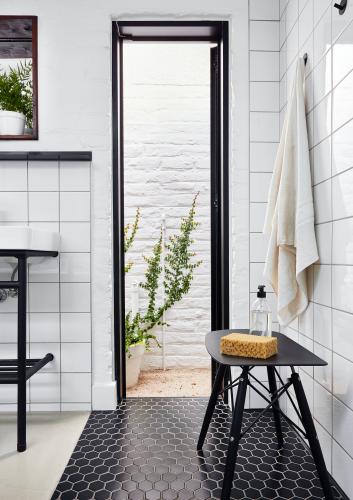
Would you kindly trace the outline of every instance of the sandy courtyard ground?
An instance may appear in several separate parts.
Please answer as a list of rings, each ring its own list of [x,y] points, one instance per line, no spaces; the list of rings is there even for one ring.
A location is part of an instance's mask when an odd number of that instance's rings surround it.
[[[204,369],[193,369],[182,368],[176,369],[142,371],[140,375],[138,385],[132,388],[127,390],[127,397],[209,397],[211,388],[211,370],[206,368]]]

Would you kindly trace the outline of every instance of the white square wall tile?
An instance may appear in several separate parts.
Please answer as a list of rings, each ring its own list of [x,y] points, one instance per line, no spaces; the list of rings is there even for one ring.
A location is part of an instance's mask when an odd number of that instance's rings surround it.
[[[250,9],[249,18],[252,20],[279,20],[279,0],[250,0],[250,5],[249,3]]]
[[[331,179],[328,180],[319,184],[314,187],[313,191],[313,195],[315,218],[315,223],[320,223],[327,222],[332,220],[331,201]]]
[[[353,135],[353,120],[351,120],[341,128],[335,132],[332,136],[332,176],[349,169],[353,166],[353,142],[351,139]]]
[[[250,143],[250,172],[271,172],[273,171],[278,148],[278,143]]]
[[[349,361],[340,355],[333,353],[333,395],[336,397],[352,410],[353,410],[353,363]]]
[[[66,161],[60,163],[60,191],[90,191],[90,162],[74,162]]]
[[[61,338],[62,342],[89,342],[91,339],[91,318],[89,313],[61,313]]]
[[[27,196],[28,196],[26,192],[0,192],[0,222],[12,222],[16,221],[20,222],[24,222],[28,220],[27,200]]]
[[[28,187],[29,191],[59,191],[59,178],[58,161],[30,161],[28,167]]]
[[[339,127],[353,118],[353,73],[351,72],[348,76],[343,79],[333,91],[332,112],[332,122],[333,130],[335,130]]]
[[[306,0],[305,6],[300,14],[299,21],[299,47],[301,47],[310,35],[313,29],[313,0]]]
[[[29,312],[39,312],[37,313],[45,312],[59,312],[59,283],[29,283]]]
[[[261,232],[263,231],[266,212],[266,203],[250,203],[250,231],[253,232]]]
[[[0,161],[0,191],[27,191],[27,161]]]
[[[327,469],[329,473],[331,473],[332,467],[332,462],[331,458],[332,452],[332,438],[330,434],[317,422],[315,422],[315,425],[318,437],[322,450],[326,466]]]
[[[278,81],[279,77],[279,52],[274,52],[252,51],[250,54],[250,81]]]
[[[30,321],[30,342],[60,342],[60,320],[59,313],[31,313],[29,323]]]
[[[318,64],[314,69],[313,74],[313,87],[314,95],[313,93],[314,101],[314,105],[317,105],[332,89],[332,84],[331,80],[332,74],[332,57],[331,51],[328,51]]]
[[[353,264],[353,219],[350,218],[334,221],[333,226],[333,237],[332,260],[332,264],[351,265]]]
[[[267,251],[269,237],[267,234],[257,233],[251,233],[250,236],[250,262],[265,262]]]
[[[314,340],[328,349],[332,349],[332,324],[331,313],[332,311],[330,307],[323,306],[318,304],[314,304]]]
[[[4,313],[0,312],[1,336],[1,343],[17,343],[17,313]]]
[[[62,373],[62,403],[87,403],[91,401],[91,374],[87,373]]]
[[[353,476],[352,472],[353,468],[353,460],[343,449],[340,445],[333,441],[332,446],[332,472],[333,476],[343,490],[349,498],[353,498]]]
[[[328,8],[323,15],[315,28],[314,33],[314,66],[316,66],[320,60],[324,55],[331,47],[332,40],[331,33],[331,18],[332,8]],[[319,0],[319,2],[324,3],[325,0]],[[315,16],[315,5],[314,7],[314,18]]]
[[[279,142],[279,118],[278,113],[260,112],[250,112],[250,140],[253,142]]]
[[[349,170],[336,176],[332,180],[332,195],[333,215],[333,219],[339,219],[347,217],[353,216],[353,170]]]
[[[61,372],[91,372],[91,343],[65,343],[65,342],[61,344]]]
[[[314,417],[331,435],[332,431],[332,394],[319,384],[318,382],[314,381]]]
[[[90,192],[60,192],[60,221],[90,221]]]
[[[63,282],[90,282],[90,253],[61,253],[60,258],[60,280],[63,284]]]
[[[331,307],[331,267],[326,265],[314,265],[314,301],[319,304]]]
[[[327,180],[331,177],[331,137],[328,137],[314,148],[313,153],[313,163],[312,167],[313,171],[313,178],[314,184]]]
[[[314,352],[314,343],[312,339],[312,338],[307,337],[303,334],[299,333],[298,339],[298,343],[306,349],[310,351],[310,352]],[[305,372],[313,379],[314,371],[313,367],[309,366],[303,366],[302,369]]]
[[[59,221],[59,196],[57,192],[30,192],[28,196],[29,196],[29,221]]]
[[[250,50],[278,51],[279,45],[279,22],[275,21],[250,21]]]
[[[342,311],[334,310],[332,312],[333,343],[333,351],[342,356],[353,362],[353,331],[352,327],[353,323],[353,315]]]
[[[267,202],[269,189],[272,176],[272,173],[250,173],[250,202]]]
[[[321,384],[324,388],[331,392],[332,390],[332,351],[315,342],[314,345],[314,353],[319,357],[328,363],[327,366],[316,366],[314,369],[314,376],[315,380]]]
[[[90,312],[90,283],[62,283],[60,288],[61,302],[61,312]]]
[[[60,402],[60,373],[45,373],[41,372],[37,373],[35,377],[31,378],[30,383],[30,388],[29,395],[31,403],[55,403]]]
[[[352,299],[353,295],[353,266],[332,266],[332,304],[334,308],[353,313],[353,303]]]
[[[250,291],[253,292],[257,292],[258,286],[264,284],[266,285],[266,291],[270,292],[274,292],[270,284],[266,283],[265,280],[263,273],[264,271],[264,263],[251,263],[250,266]]]
[[[353,68],[353,22],[352,22],[341,35],[334,45],[332,50],[333,56],[333,85],[336,86]]]
[[[314,128],[313,132],[314,136],[314,145],[316,145],[331,134],[331,94],[329,94],[315,107],[313,111],[314,115]]]
[[[313,338],[313,330],[314,324],[313,319],[313,303],[309,302],[308,306],[304,312],[299,316],[299,331],[305,335],[306,337]]]
[[[279,111],[279,82],[250,82],[250,111]]]
[[[346,439],[349,435],[351,438],[351,434],[353,427],[353,411],[351,410],[340,401],[333,397],[333,436],[336,441],[353,457],[353,439]]]
[[[62,252],[90,252],[90,222],[60,222],[60,244]]]
[[[38,259],[33,259],[28,268],[28,282],[59,282],[59,258],[54,258],[50,257],[42,260]]]

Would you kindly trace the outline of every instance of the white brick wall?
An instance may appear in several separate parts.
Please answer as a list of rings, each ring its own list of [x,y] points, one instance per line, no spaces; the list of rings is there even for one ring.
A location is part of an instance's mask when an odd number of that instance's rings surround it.
[[[146,266],[141,254],[149,255],[158,237],[163,215],[165,216],[167,237],[178,230],[181,217],[187,215],[194,195],[200,191],[197,203],[196,219],[200,224],[194,233],[193,249],[196,253],[195,259],[204,261],[196,271],[190,293],[179,303],[166,313],[166,321],[171,325],[165,328],[165,367],[210,367],[210,361],[204,346],[204,336],[210,328],[210,93],[210,50],[208,44],[127,44],[124,51],[125,119],[125,193],[126,221],[132,221],[137,206],[141,211],[141,221],[135,244],[127,257],[135,263],[126,280],[127,309],[130,305],[131,282],[141,282]],[[144,359],[144,368],[162,366],[162,349],[155,348]],[[162,330],[160,326],[153,331],[162,342]],[[145,292],[140,289],[141,307],[145,305]]]

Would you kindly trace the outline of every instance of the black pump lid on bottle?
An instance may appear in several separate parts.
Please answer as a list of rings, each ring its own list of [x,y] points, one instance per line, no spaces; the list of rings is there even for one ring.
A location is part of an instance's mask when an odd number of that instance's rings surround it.
[[[259,285],[258,288],[257,297],[260,298],[266,298],[266,293],[264,289],[265,289],[265,285]]]

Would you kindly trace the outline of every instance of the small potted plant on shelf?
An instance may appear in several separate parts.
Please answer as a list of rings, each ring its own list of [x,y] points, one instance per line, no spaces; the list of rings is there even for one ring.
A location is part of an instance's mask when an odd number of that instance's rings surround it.
[[[32,129],[33,111],[33,95],[32,72],[32,62],[19,62],[16,67],[10,67],[7,71],[1,70],[0,73],[0,135],[24,135],[25,125],[28,129]]]
[[[169,326],[164,320],[165,313],[185,296],[189,292],[195,269],[201,265],[202,261],[194,261],[195,253],[189,250],[193,242],[192,235],[193,231],[197,228],[198,224],[195,220],[195,212],[197,196],[195,194],[191,207],[187,216],[181,219],[179,231],[170,237],[167,241],[163,241],[162,228],[159,237],[153,248],[150,256],[142,256],[147,265],[143,281],[135,285],[145,291],[147,302],[144,310],[139,312],[137,301],[133,296],[132,307],[125,315],[126,384],[127,389],[137,384],[144,353],[150,349],[152,342],[161,348],[155,333],[155,327],[164,325]],[[128,224],[125,228],[125,254],[133,244],[138,229],[140,212],[138,208],[132,227]],[[131,270],[133,263],[129,260],[124,268],[126,273]],[[158,300],[158,291],[162,286],[164,291],[162,300]],[[161,258],[164,251],[164,259]]]

